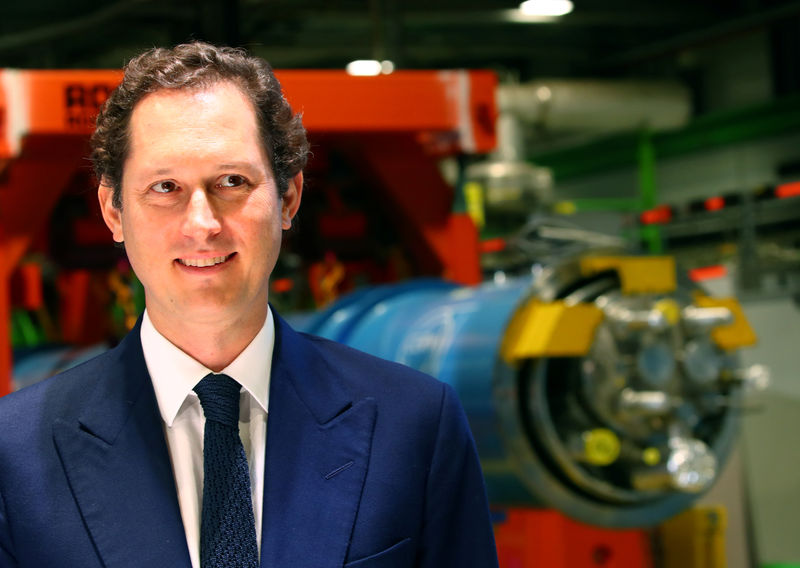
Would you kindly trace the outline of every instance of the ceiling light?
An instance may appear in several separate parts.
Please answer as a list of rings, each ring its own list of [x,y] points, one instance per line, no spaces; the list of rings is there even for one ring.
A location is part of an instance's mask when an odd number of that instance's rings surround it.
[[[573,9],[573,3],[569,0],[528,0],[520,4],[519,9],[522,14],[530,16],[562,16],[570,13]]]
[[[393,62],[388,60],[381,61],[373,60],[355,60],[347,64],[346,69],[347,73],[354,76],[376,76],[382,74],[388,74],[393,72],[394,68]]]

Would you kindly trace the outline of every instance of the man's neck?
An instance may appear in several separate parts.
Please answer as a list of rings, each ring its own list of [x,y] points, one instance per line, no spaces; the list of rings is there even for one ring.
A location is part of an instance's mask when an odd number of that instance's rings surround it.
[[[148,311],[148,315],[155,329],[174,345],[212,371],[219,372],[229,365],[250,343],[263,326],[267,316],[266,307],[262,310],[255,310],[244,317],[225,321],[203,321],[177,320],[173,318],[164,318],[156,311]]]

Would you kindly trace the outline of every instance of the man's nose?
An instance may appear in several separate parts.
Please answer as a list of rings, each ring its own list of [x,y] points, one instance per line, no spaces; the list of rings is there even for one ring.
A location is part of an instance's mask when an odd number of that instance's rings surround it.
[[[183,231],[186,236],[197,238],[205,238],[220,232],[221,226],[219,216],[212,203],[207,192],[202,188],[196,188],[190,195],[183,227]]]

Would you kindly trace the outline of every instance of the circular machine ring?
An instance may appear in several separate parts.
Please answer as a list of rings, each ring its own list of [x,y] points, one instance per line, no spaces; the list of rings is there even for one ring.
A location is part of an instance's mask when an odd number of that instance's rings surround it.
[[[561,443],[549,412],[546,391],[550,362],[547,358],[526,360],[513,367],[498,358],[493,381],[493,398],[502,438],[518,478],[538,503],[555,508],[575,519],[595,525],[619,528],[652,526],[682,511],[698,498],[698,494],[681,493],[639,492],[610,486],[606,481],[591,479],[569,455]],[[548,266],[520,305],[534,298],[544,301],[553,301],[569,297],[571,301],[592,301],[603,292],[618,286],[615,273],[603,273],[587,278],[581,274],[578,259],[574,258],[556,266]],[[720,464],[724,463],[732,447],[738,422],[738,410],[729,407],[724,412],[715,436],[710,444]],[[573,364],[579,365],[582,358],[574,358]]]

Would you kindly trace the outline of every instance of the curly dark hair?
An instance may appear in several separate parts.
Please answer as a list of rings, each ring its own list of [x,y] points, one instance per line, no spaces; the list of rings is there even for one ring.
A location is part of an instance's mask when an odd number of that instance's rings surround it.
[[[123,81],[111,94],[100,110],[91,140],[91,157],[97,178],[113,188],[112,204],[118,209],[122,208],[121,187],[123,168],[129,149],[128,129],[131,116],[136,104],[148,94],[164,89],[204,88],[220,81],[230,81],[239,86],[252,102],[256,111],[262,143],[269,158],[280,197],[287,191],[289,181],[305,167],[308,153],[308,143],[300,115],[294,113],[282,93],[281,87],[270,66],[265,60],[248,54],[242,49],[215,46],[204,42],[196,41],[171,48],[153,48],[132,59],[125,67]]]

